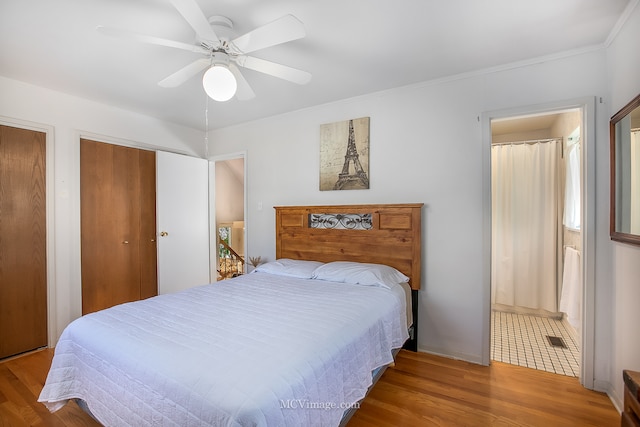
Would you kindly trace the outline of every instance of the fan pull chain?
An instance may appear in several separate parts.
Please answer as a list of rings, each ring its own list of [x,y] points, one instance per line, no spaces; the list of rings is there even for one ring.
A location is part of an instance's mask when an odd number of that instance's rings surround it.
[[[209,143],[208,139],[209,119],[209,97],[205,95],[206,100],[205,103],[205,132],[204,143],[205,155],[205,159],[209,159]]]
[[[209,97],[205,92],[205,134],[204,141],[205,157],[208,161],[209,155],[209,143],[208,139],[209,121]],[[213,51],[211,51],[209,56],[210,60],[210,68],[213,64]]]

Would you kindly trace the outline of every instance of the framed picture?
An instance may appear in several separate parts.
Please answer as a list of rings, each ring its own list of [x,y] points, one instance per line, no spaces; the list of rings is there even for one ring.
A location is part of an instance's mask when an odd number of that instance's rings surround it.
[[[321,125],[320,130],[320,182],[319,187],[320,191],[335,190],[369,189],[369,117],[361,118]]]

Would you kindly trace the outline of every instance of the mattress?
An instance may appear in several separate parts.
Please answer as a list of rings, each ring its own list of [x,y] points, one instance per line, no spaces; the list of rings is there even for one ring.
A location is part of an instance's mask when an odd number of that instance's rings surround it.
[[[401,285],[389,289],[257,273],[119,306],[78,318],[66,328],[58,342],[50,371],[39,399],[52,411],[59,409],[70,399],[82,399],[96,419],[106,426],[194,426],[213,425],[236,426],[323,426],[338,425],[344,411],[363,398],[372,382],[371,371],[392,361],[392,350],[401,347],[407,338],[406,295]]]

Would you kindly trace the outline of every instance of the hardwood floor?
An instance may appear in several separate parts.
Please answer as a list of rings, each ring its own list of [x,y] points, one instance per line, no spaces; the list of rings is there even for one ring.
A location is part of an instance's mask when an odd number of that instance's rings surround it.
[[[41,426],[101,426],[79,408],[75,403],[69,404],[52,415],[45,406],[36,401],[43,387],[53,356],[53,349],[45,349],[11,359],[0,363],[0,426],[4,427]]]
[[[37,401],[47,376],[53,355],[53,350],[45,349],[0,362],[0,426],[20,427],[25,426],[99,426],[100,424],[96,422],[79,408],[75,403],[70,404],[53,414],[43,405]]]
[[[498,362],[494,362],[488,367],[426,354],[403,351],[398,354],[395,367],[388,369],[355,413],[348,427],[376,426],[532,426],[556,427],[569,426],[618,426],[620,422],[619,414],[606,394],[590,391],[581,386],[577,378],[569,377]]]
[[[584,389],[577,379],[497,362],[487,367],[421,353],[414,353],[402,350],[398,355],[395,368],[389,368],[361,405],[349,423],[348,427],[375,426],[539,426],[550,427],[573,426],[594,426],[603,427],[619,425],[619,415],[606,395]],[[36,400],[43,386],[54,351],[46,349],[0,363],[0,426],[100,426],[73,403],[52,414]]]

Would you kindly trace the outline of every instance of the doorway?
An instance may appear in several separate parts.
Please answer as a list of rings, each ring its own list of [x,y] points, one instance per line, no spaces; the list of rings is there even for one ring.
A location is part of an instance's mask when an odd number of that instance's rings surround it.
[[[585,98],[564,103],[487,113],[483,114],[484,163],[486,167],[484,178],[485,234],[485,259],[486,321],[485,336],[487,345],[484,355],[487,365],[493,360],[503,361],[566,375],[577,376],[585,387],[593,388],[593,270],[589,261],[593,256],[593,197],[588,196],[594,184],[592,151],[594,142],[588,137],[594,134],[593,121],[594,98]],[[537,153],[546,145],[557,144],[559,156],[556,170],[559,188],[558,197],[558,211],[552,245],[545,251],[554,251],[550,262],[548,258],[543,267],[530,267],[530,272],[543,268],[551,270],[551,276],[545,276],[545,281],[551,280],[555,282],[544,298],[547,303],[541,307],[518,299],[502,288],[497,288],[496,278],[500,276],[495,263],[508,263],[515,254],[503,254],[494,243],[501,222],[509,222],[497,214],[499,208],[494,205],[495,182],[493,146],[518,146],[527,151]],[[578,167],[577,180],[578,186],[574,196],[577,201],[577,212],[565,209],[565,188],[569,188],[567,172],[570,168],[569,158],[573,158],[573,168]],[[568,283],[572,281],[576,286],[572,297],[578,310],[573,312],[563,300],[563,282]],[[533,190],[515,190],[518,198],[527,198]],[[525,239],[524,251],[537,250],[537,246]],[[567,213],[578,219],[578,224],[567,225]],[[557,326],[567,326],[573,338],[566,336]],[[533,338],[537,347],[519,348]],[[574,277],[564,271],[565,266],[573,267]],[[577,264],[572,259],[568,252],[578,253]],[[517,273],[509,280],[520,282]],[[573,152],[571,145],[577,142],[579,148]],[[510,351],[516,351],[515,357],[508,359]],[[516,169],[524,169],[527,163],[521,163]],[[505,294],[512,299],[499,301]],[[564,286],[565,294],[572,287]],[[543,356],[552,358],[545,363]],[[572,345],[576,355],[571,356]],[[536,199],[535,204],[541,204],[540,199]],[[549,306],[548,296],[553,297]],[[517,331],[522,333],[508,335]],[[549,192],[548,186],[543,193]]]
[[[491,360],[498,361],[569,376],[579,377],[580,349],[579,331],[581,320],[582,284],[580,277],[581,232],[580,227],[580,141],[581,115],[578,109],[564,111],[491,120],[492,228],[491,271]]]
[[[214,277],[218,280],[228,279],[247,272],[250,262],[246,248],[246,192],[245,163],[246,157],[245,152],[216,158],[212,160],[212,171],[211,175],[215,184],[211,186],[214,190],[212,211],[213,215],[212,222],[215,226],[216,233],[212,238],[212,248],[216,248],[211,252],[216,261],[212,263],[216,270]]]

